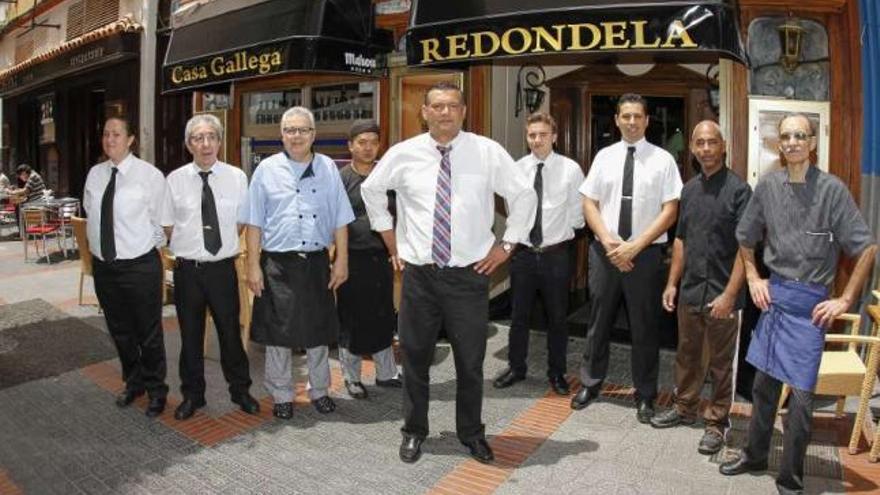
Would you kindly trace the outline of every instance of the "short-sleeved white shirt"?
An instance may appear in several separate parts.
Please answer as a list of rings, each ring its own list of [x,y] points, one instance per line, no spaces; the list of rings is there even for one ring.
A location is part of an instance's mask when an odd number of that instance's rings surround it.
[[[632,229],[632,238],[636,237],[646,230],[661,212],[663,203],[680,199],[682,184],[675,159],[667,151],[648,142],[644,139],[632,144],[621,141],[600,150],[593,161],[586,178],[578,191],[588,198],[598,202],[602,220],[609,232],[619,239],[617,231],[619,220],[624,166],[628,146],[636,146],[633,180]],[[653,242],[662,244],[668,239],[665,232]]]

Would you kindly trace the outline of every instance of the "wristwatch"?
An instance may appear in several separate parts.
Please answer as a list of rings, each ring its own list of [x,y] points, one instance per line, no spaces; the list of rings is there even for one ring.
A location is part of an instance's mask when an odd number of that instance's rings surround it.
[[[514,249],[514,245],[511,243],[505,241],[500,244],[502,249],[508,254],[512,253]]]

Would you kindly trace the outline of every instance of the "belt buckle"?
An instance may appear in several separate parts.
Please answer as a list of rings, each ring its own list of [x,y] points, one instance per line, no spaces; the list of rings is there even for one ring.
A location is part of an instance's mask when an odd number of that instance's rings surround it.
[[[546,247],[541,246],[543,247],[534,247],[533,246],[532,251],[537,254],[541,254],[545,252],[546,248]]]
[[[193,260],[194,267],[198,269],[202,267],[202,266],[205,262],[198,260]]]

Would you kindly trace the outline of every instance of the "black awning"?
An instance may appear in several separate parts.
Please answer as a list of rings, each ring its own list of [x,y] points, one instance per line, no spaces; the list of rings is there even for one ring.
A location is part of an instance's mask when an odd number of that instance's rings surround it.
[[[630,60],[634,58],[681,62],[707,62],[723,57],[748,63],[739,33],[736,0],[679,1],[669,0],[637,1],[579,0],[413,0],[409,29],[406,36],[408,65],[433,65],[527,57],[570,63],[572,58]]]
[[[344,72],[368,75],[379,74],[385,69],[382,55],[394,48],[391,32],[374,28],[372,0],[269,0],[244,8],[226,12],[173,30],[163,68],[163,87],[166,92],[185,90],[235,80],[294,71]]]

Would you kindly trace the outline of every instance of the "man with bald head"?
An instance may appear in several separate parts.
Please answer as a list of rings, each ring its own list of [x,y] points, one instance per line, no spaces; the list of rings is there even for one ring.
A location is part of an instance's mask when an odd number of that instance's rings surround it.
[[[762,176],[736,230],[749,291],[755,305],[763,311],[751,338],[746,360],[757,368],[753,386],[753,403],[746,449],[721,465],[720,472],[726,476],[767,469],[770,443],[782,384],[789,385],[791,392],[783,439],[783,453],[776,482],[779,493],[802,493],[804,487],[803,464],[811,433],[813,395],[825,341],[825,331],[835,319],[855,304],[873,264],[877,249],[874,238],[846,185],[836,177],[819,170],[811,160],[817,144],[814,126],[804,114],[789,114],[781,120],[778,128],[780,149],[785,167]],[[841,295],[832,298],[830,289],[835,278],[841,250],[857,262]],[[771,273],[769,279],[762,278],[755,266],[754,248],[762,240],[764,244],[764,262]]]
[[[742,264],[737,255],[738,245],[734,230],[752,194],[748,184],[726,167],[724,161],[725,143],[717,122],[703,121],[694,128],[690,142],[690,149],[700,164],[702,170],[683,187],[671,267],[662,299],[664,309],[671,312],[677,309],[678,325],[678,346],[675,364],[676,393],[673,408],[651,419],[652,427],[663,428],[696,423],[701,390],[707,375],[711,378],[713,390],[710,401],[704,412],[705,430],[697,451],[708,456],[722,449],[729,424],[728,417],[732,401],[735,382],[736,345],[738,341],[739,312],[744,303]]]

